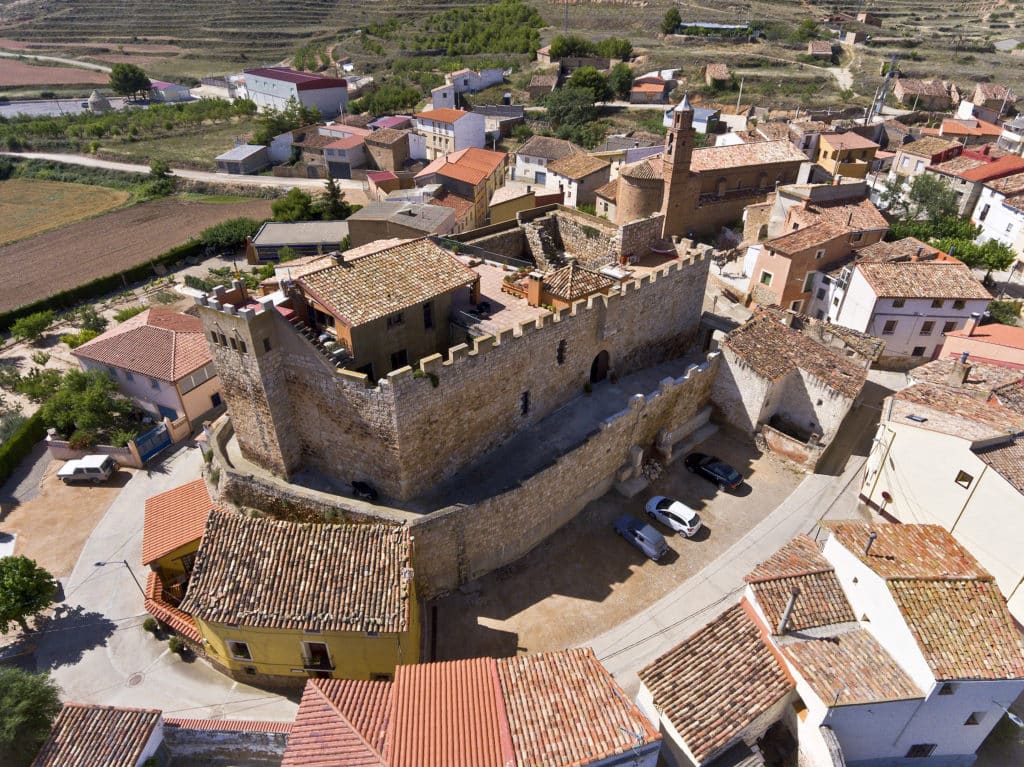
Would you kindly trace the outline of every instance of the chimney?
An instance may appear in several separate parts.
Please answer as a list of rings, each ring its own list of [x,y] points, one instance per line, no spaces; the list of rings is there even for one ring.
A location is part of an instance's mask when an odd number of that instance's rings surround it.
[[[964,351],[959,359],[955,360],[947,377],[947,384],[953,387],[961,387],[966,381],[973,366],[967,363],[969,351]]]
[[[972,337],[979,323],[981,317],[980,313],[975,312],[971,314],[969,319],[965,326],[966,335]]]
[[[527,276],[528,283],[527,286],[527,300],[529,306],[536,307],[541,304],[541,293],[543,282],[543,273],[536,271],[532,271]]]
[[[776,634],[781,635],[786,633],[786,629],[797,599],[801,593],[799,587],[794,586],[791,591],[790,598],[783,614],[777,626]]]
[[[841,174],[837,174],[834,178],[833,182],[833,186],[840,186],[842,182],[842,178],[843,178]]]
[[[869,533],[868,541],[864,549],[864,556],[867,556],[873,544],[878,536],[877,532],[873,531]]]

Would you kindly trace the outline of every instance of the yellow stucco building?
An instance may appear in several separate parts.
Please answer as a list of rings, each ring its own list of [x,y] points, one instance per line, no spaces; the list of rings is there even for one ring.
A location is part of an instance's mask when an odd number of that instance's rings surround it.
[[[411,563],[411,542],[407,529],[392,526],[306,524],[251,518],[229,513],[210,514],[182,609],[194,619],[210,661],[234,678],[251,683],[282,684],[307,678],[392,679],[396,665],[416,663],[419,657],[420,624]]]
[[[857,178],[864,179],[871,168],[880,145],[851,131],[846,133],[825,133],[820,135],[816,164],[834,177]]]

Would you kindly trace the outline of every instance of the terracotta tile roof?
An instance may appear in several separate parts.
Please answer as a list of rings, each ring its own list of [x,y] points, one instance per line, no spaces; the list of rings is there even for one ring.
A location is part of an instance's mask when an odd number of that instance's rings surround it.
[[[997,585],[990,578],[986,580],[889,580],[888,587],[928,664],[937,680],[988,680],[1024,678],[1024,645]]]
[[[631,88],[631,93],[639,93],[660,94],[665,91],[665,85],[664,80],[660,82],[643,82],[635,83]]]
[[[201,478],[146,499],[142,548],[142,564],[147,565],[186,544],[200,539],[205,529],[207,517],[212,509],[216,508],[211,499],[204,479]]]
[[[905,153],[923,157],[931,157],[942,153],[952,148],[961,146],[957,142],[944,139],[937,137],[924,137],[903,145],[899,148]]]
[[[758,564],[754,569],[743,578],[746,583],[755,583],[777,579],[831,571],[834,567],[822,554],[816,543],[808,535],[800,534],[775,552],[767,559]]]
[[[845,227],[826,221],[820,221],[764,242],[765,247],[774,252],[789,256],[799,254],[812,249],[823,248],[835,240],[840,239],[847,240],[851,231]]]
[[[449,123],[453,123],[471,113],[458,109],[443,108],[414,114],[413,117],[423,120],[431,120],[436,122]]]
[[[505,707],[502,703],[495,660],[487,658],[469,660],[396,667],[392,698],[392,714],[389,719],[385,750],[388,767],[457,767],[464,764],[476,767],[502,767],[515,762]]]
[[[731,73],[727,65],[720,63],[711,63],[706,66],[705,72],[706,76],[714,80],[727,80],[731,77]]]
[[[657,155],[628,165],[621,166],[619,170],[619,176],[639,180],[659,180],[663,178],[663,164],[661,155]]]
[[[869,199],[863,198],[858,200],[841,200],[830,203],[809,203],[806,209],[794,206],[789,215],[789,222],[808,226],[814,223],[827,222],[851,231],[887,231],[889,222]]]
[[[543,289],[556,297],[566,301],[573,301],[581,299],[595,293],[606,291],[616,284],[615,280],[597,272],[585,269],[574,262],[566,266],[544,275]]]
[[[789,134],[789,127],[787,123],[775,121],[760,123],[753,131],[768,141],[779,141],[788,140]]]
[[[300,139],[293,140],[293,145],[306,149],[321,149],[337,140],[337,137],[329,134],[325,135],[317,133],[307,133]]]
[[[948,261],[955,264],[960,262],[941,251],[914,237],[906,237],[899,240],[890,242],[882,241],[856,249],[857,263],[906,261],[917,260],[931,260]]]
[[[210,622],[262,627],[330,631],[359,631],[402,632],[408,629],[410,565],[409,529],[380,525],[305,524],[245,517],[238,514],[210,514],[182,610],[196,618]]]
[[[288,744],[280,767],[385,767],[385,762],[377,745],[368,741],[346,715],[347,710],[338,705],[336,698],[341,692],[359,688],[360,683],[347,680],[309,680],[304,689]],[[383,692],[385,701],[390,693],[391,682],[368,682]],[[351,707],[358,711],[362,705]],[[336,683],[328,686],[324,682]]]
[[[325,149],[332,149],[345,150],[354,148],[365,143],[363,136],[354,135],[334,140],[330,143],[325,145]]]
[[[534,75],[531,79],[528,88],[539,87],[549,88],[553,90],[557,86],[558,80],[558,75],[554,74],[542,74],[540,75]]]
[[[942,121],[940,129],[941,135],[962,136],[993,136],[998,137],[1002,131],[1000,127],[992,123],[977,119],[961,120],[953,118],[947,118]]]
[[[983,161],[962,155],[933,166],[929,166],[929,170],[937,172],[941,174],[965,178],[965,172],[984,167],[991,164]]]
[[[618,178],[616,178],[603,185],[595,190],[595,195],[614,203],[616,201],[618,188]]]
[[[979,101],[983,102],[997,100],[1001,101],[1005,98],[1008,104],[1012,104],[1016,99],[1015,95],[1009,88],[997,83],[978,83],[975,90],[974,95],[975,104]]]
[[[1012,196],[1024,192],[1024,171],[1021,171],[987,181],[984,185],[995,191],[1008,196]]]
[[[1020,415],[1024,416],[1024,380],[1013,383],[1004,385],[993,390],[992,395],[992,399],[995,403],[1007,408]]]
[[[813,40],[809,42],[808,52],[812,55],[827,55],[831,56],[832,52],[832,46],[831,42],[822,40]]]
[[[919,699],[925,697],[908,675],[873,636],[865,629],[855,629],[828,636],[783,644],[780,649],[823,702],[831,706],[856,705],[902,700]]]
[[[347,325],[356,326],[379,319],[463,286],[473,284],[478,278],[475,272],[463,265],[446,250],[424,238],[392,247],[303,276],[297,280],[298,284],[319,300]]]
[[[404,130],[386,127],[377,130],[365,137],[365,142],[369,144],[385,146],[389,146],[402,140],[406,140],[409,134],[409,130]]]
[[[872,148],[878,149],[879,145],[875,142],[858,134],[851,131],[843,133],[824,133],[820,135],[820,140],[827,143],[832,148],[838,150],[869,149]]]
[[[728,146],[708,147],[695,149],[692,154],[691,170],[700,173],[706,173],[733,168],[761,165],[782,164],[797,164],[808,161],[806,156],[787,139],[777,141],[766,141]]]
[[[326,679],[317,679],[309,682],[319,689],[321,693],[347,720],[370,746],[379,753],[383,752],[390,710],[392,683],[388,681]]]
[[[860,263],[857,267],[878,298],[887,298],[962,299],[991,300],[991,295],[973,275],[970,269],[962,263],[920,261],[916,262],[882,263]]]
[[[75,356],[127,370],[144,376],[174,383],[210,363],[212,359],[200,320],[192,316],[162,309],[154,308],[145,311],[73,350]]]
[[[731,608],[702,629],[640,671],[638,676],[652,694],[654,703],[680,734],[698,763],[703,763],[729,746],[752,720],[767,711],[794,688],[791,681],[762,639],[757,626],[740,605]]]
[[[900,77],[897,81],[903,92],[912,95],[943,96],[949,96],[949,91],[948,86],[941,81],[935,80],[924,80]]]
[[[33,767],[135,767],[160,720],[161,711],[70,703],[64,705],[53,725],[50,734],[33,763]]]
[[[217,731],[226,732],[256,732],[289,734],[292,730],[293,722],[273,721],[224,720],[181,718],[170,718],[164,717],[163,722],[165,727],[185,729]]]
[[[915,425],[923,429],[953,435],[972,441],[993,439],[1010,435],[1024,430],[1024,417],[994,402],[982,402],[971,393],[929,383],[917,383],[891,395],[892,406],[885,409],[888,420],[905,424],[910,423],[907,419],[913,416],[924,421],[917,420]]]
[[[635,705],[623,693],[611,676],[598,661],[590,647],[501,659],[496,664],[517,767],[555,767],[590,764],[654,743],[661,737]]]
[[[473,147],[453,152],[435,159],[416,175],[417,179],[437,174],[476,185],[481,183],[501,168],[507,157],[506,153],[477,148]]]
[[[958,362],[958,358],[937,359],[912,369],[907,373],[911,383],[928,383],[972,392],[983,400],[988,398],[997,389],[1008,384],[1020,382],[1024,375],[1024,371],[997,365],[968,361],[969,373],[961,382],[958,378],[955,386],[950,383],[950,376]]]
[[[963,338],[969,337],[980,343],[990,344],[1017,349],[1024,349],[1024,328],[994,323],[992,324],[980,325],[975,328],[973,332],[969,332],[966,328],[950,332],[945,335]]]
[[[574,180],[579,180],[601,171],[610,169],[610,164],[605,160],[585,154],[576,154],[549,163],[547,167],[548,171]]]
[[[176,632],[198,644],[202,641],[202,637],[192,617],[164,600],[163,593],[163,585],[157,573],[151,571],[147,577],[144,604],[145,610],[153,617],[169,626]]]
[[[769,315],[761,314],[755,316],[728,334],[722,343],[759,374],[774,381],[797,370],[803,371],[848,398],[857,398],[868,373],[864,367],[855,364],[841,354],[784,325]]]
[[[974,451],[979,458],[999,474],[1019,492],[1024,494],[1024,435],[1017,434],[1011,441],[995,447]],[[1017,391],[1022,393],[1022,389],[1018,384]]]
[[[830,529],[833,536],[859,560],[884,579],[986,579],[991,577],[972,555],[957,542],[945,529],[938,525],[912,524],[873,525],[857,522],[827,522],[821,523]],[[867,555],[863,553],[871,532],[876,532],[877,536]]]
[[[456,221],[461,221],[471,214],[475,206],[473,201],[446,190],[439,196],[431,199],[428,204],[444,207],[454,210]]]

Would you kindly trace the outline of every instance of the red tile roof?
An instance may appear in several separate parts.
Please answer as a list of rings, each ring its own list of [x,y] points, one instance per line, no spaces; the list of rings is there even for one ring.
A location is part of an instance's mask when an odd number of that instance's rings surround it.
[[[142,564],[147,565],[183,546],[201,538],[205,528],[208,515],[215,507],[211,499],[204,479],[201,478],[147,499],[145,505],[142,551]]]
[[[313,681],[320,691],[343,715],[368,744],[379,753],[383,752],[390,709],[392,682],[386,681],[322,679]]]
[[[579,180],[596,173],[610,169],[609,163],[596,157],[585,154],[576,154],[550,162],[547,167],[549,172],[574,180]]]
[[[195,317],[163,309],[153,308],[145,311],[73,350],[75,356],[168,382],[175,382],[210,363],[212,359],[200,320]]]
[[[460,109],[443,108],[414,114],[413,117],[423,120],[431,120],[436,122],[449,123],[453,123],[471,113]]]
[[[482,183],[501,168],[507,157],[507,153],[472,147],[447,154],[434,160],[415,176],[418,180],[435,174],[449,177],[475,185]]]
[[[280,767],[384,767],[385,761],[375,746],[368,742],[336,703],[331,693],[337,693],[339,689],[355,684],[346,680],[310,680],[305,686],[294,724]],[[373,682],[387,692],[392,685],[387,682]],[[332,685],[328,693],[323,684],[329,681],[341,683]]]
[[[295,84],[298,91],[332,88],[347,88],[346,80],[339,78],[332,78],[299,71],[286,67],[268,67],[244,70],[244,74],[257,76]]]
[[[991,448],[975,451],[977,456],[1005,479],[1019,492],[1024,494],[1024,436],[1018,435],[1008,442]]]
[[[290,733],[294,723],[285,721],[216,720],[210,719],[178,718],[165,718],[163,720],[165,727],[226,732],[241,732]]]
[[[33,767],[135,767],[143,755],[146,746],[160,720],[161,712],[156,710],[80,704],[65,704],[53,725],[50,734],[33,763]]]
[[[971,270],[965,264],[940,261],[908,261],[910,262],[858,263],[857,268],[878,298],[904,298],[980,300],[991,300],[991,295],[974,276]]]
[[[831,147],[838,150],[879,148],[878,144],[871,140],[851,131],[843,133],[824,133],[820,135],[820,141],[826,142]]]
[[[816,543],[808,535],[800,534],[759,564],[744,577],[744,581],[751,584],[781,578],[793,577],[831,571],[834,567],[822,554]]]
[[[652,694],[654,703],[680,734],[689,750],[700,764],[727,749],[738,738],[749,723],[769,710],[793,689],[793,684],[779,662],[762,640],[758,627],[741,606],[731,608],[702,629],[640,671],[638,676]]]
[[[887,412],[887,420],[908,423],[904,419],[913,414],[927,419],[916,423],[920,428],[950,434],[972,441],[993,439],[1024,431],[1024,417],[996,402],[982,402],[969,392],[930,383],[917,383],[891,395],[892,406]]]
[[[821,523],[831,530],[832,535],[860,561],[884,579],[906,578],[931,579],[974,579],[991,577],[970,553],[964,548],[942,526],[921,524],[889,525],[873,525],[857,522],[826,522]],[[871,531],[878,534],[866,556],[864,552]]]
[[[971,333],[967,328],[949,332],[944,335],[965,338],[970,338],[980,343],[997,345],[1017,349],[1024,349],[1024,328],[1020,327],[1001,324],[978,325]]]
[[[147,577],[144,604],[144,608],[150,615],[168,626],[178,633],[198,644],[202,641],[202,637],[192,617],[165,601],[163,594],[163,585],[157,573],[151,571]]]
[[[742,144],[738,145],[709,147],[695,149],[692,154],[691,170],[698,173],[708,173],[726,169],[750,166],[784,164],[798,165],[803,162],[807,162],[807,157],[788,140],[778,140]]]
[[[329,143],[324,146],[325,149],[348,150],[364,144],[365,138],[359,135],[354,135],[335,140]]]

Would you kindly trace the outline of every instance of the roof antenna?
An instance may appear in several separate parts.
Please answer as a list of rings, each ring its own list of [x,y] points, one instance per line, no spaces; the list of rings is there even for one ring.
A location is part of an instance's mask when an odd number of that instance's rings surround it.
[[[868,541],[864,549],[864,556],[867,556],[874,542],[878,536],[877,532],[871,531],[868,537]]]

